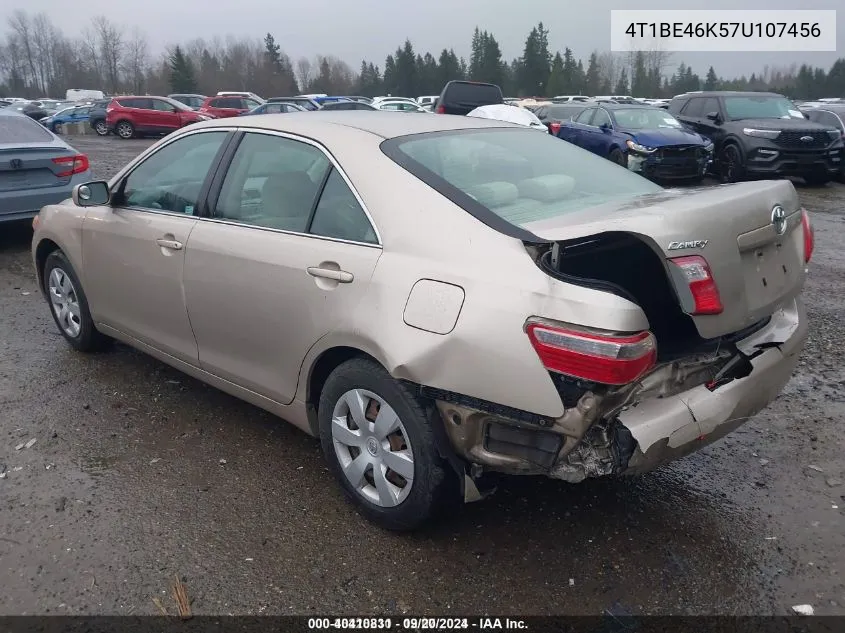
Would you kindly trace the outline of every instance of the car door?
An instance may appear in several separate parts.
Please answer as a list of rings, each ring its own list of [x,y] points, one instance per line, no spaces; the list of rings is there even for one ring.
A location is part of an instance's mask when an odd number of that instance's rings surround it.
[[[289,404],[295,396],[300,367],[307,352],[319,339],[337,328],[362,300],[381,251],[376,234],[358,197],[324,150],[312,142],[278,134],[255,131],[244,135],[224,175],[212,188],[211,197],[217,198],[208,219],[200,219],[191,236],[185,262],[185,290],[189,314],[198,345],[202,369],[278,402]]]
[[[588,130],[585,135],[585,143],[584,147],[590,151],[601,156],[607,157],[610,152],[610,146],[614,140],[612,119],[607,111],[603,108],[598,108],[592,119]],[[621,149],[625,152],[625,147]]]
[[[152,105],[155,112],[155,117],[156,131],[163,133],[169,133],[181,127],[181,119],[175,108],[172,104],[161,99],[152,99]]]
[[[203,130],[174,139],[143,159],[114,187],[111,206],[90,207],[83,225],[83,254],[85,286],[94,320],[131,336],[183,361],[196,363],[198,355],[184,299],[182,280],[186,244],[197,221],[197,210],[208,175],[219,156],[229,133],[224,130]]]
[[[586,134],[590,128],[590,122],[597,111],[597,108],[588,108],[575,117],[570,121],[562,122],[558,136],[578,146],[583,147],[586,140]]]

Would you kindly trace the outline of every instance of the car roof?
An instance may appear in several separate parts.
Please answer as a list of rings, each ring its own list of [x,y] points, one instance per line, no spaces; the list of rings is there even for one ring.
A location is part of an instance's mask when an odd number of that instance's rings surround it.
[[[375,117],[371,112],[358,110],[328,110],[330,111],[300,112],[281,114],[266,114],[256,120],[248,117],[237,119],[236,125],[241,128],[265,129],[290,133],[317,139],[331,137],[331,126],[338,126],[360,130],[381,138],[386,139],[416,134],[467,129],[488,128],[504,128],[527,129],[523,126],[489,119],[451,115],[438,115],[409,117],[407,113],[382,111]],[[194,128],[230,127],[234,124],[231,118],[222,118],[195,124]]]
[[[698,91],[681,94],[673,98],[688,97],[693,95],[697,97],[711,97],[728,96],[751,97],[758,97],[762,96],[775,97],[784,97],[780,93],[756,91]]]
[[[588,103],[585,108],[594,107],[600,107],[610,111],[621,110],[641,109],[648,110],[657,110],[661,109],[648,104],[628,103],[604,102],[599,102],[595,103]],[[571,105],[569,104],[553,104],[556,105]]]

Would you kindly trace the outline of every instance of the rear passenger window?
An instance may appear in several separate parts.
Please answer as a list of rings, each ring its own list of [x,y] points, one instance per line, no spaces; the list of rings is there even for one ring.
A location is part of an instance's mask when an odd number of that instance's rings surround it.
[[[321,185],[330,166],[330,162],[322,151],[306,143],[272,135],[248,133],[240,144],[225,177],[213,216],[256,226],[303,233],[307,231],[308,222]]]
[[[681,111],[681,114],[685,116],[700,118],[704,116],[704,109],[705,99],[697,98],[692,98],[688,102]]]
[[[309,232],[313,234],[352,241],[371,243],[377,243],[376,235],[365,213],[352,192],[340,174],[336,169],[332,169],[320,198]]]
[[[582,124],[589,124],[592,117],[596,109],[592,108],[593,109],[588,109],[580,113],[574,120],[576,122]]]

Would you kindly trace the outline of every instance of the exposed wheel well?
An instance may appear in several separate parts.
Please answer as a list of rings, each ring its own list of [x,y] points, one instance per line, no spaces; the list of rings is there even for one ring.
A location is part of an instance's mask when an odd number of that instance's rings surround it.
[[[317,418],[317,408],[322,390],[330,374],[341,364],[353,358],[359,357],[371,359],[376,363],[380,362],[359,349],[351,347],[334,347],[322,353],[312,366],[309,374],[306,393],[306,401],[309,423],[315,436],[319,435],[319,430]]]
[[[46,260],[50,253],[61,249],[54,241],[47,239],[42,239],[39,243],[36,249],[36,259],[37,269],[36,271],[39,284],[39,288],[43,288],[44,282],[43,276]]]

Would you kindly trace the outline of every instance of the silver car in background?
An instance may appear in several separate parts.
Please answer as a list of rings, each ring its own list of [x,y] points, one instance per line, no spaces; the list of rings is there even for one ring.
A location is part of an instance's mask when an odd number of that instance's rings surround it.
[[[72,189],[78,184],[91,180],[92,175],[87,156],[78,152],[71,146],[33,119],[12,109],[0,109],[0,222],[33,218],[43,206],[55,204],[71,197]]]

